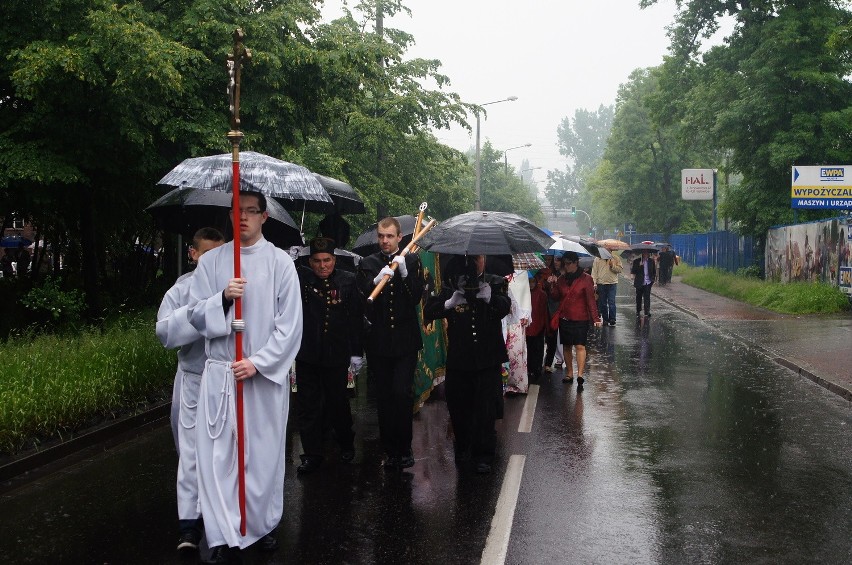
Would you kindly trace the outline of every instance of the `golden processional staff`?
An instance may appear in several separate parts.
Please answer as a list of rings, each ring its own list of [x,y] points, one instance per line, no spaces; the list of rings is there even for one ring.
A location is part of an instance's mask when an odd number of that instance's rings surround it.
[[[243,63],[251,60],[251,52],[242,45],[244,34],[240,28],[234,31],[234,52],[228,56],[227,65],[229,77],[228,88],[229,104],[231,115],[231,130],[226,134],[232,145],[232,194],[233,228],[234,278],[241,278],[240,257],[240,204],[239,200],[240,178],[239,148],[243,135],[240,129],[239,107],[240,103],[241,69]],[[246,530],[245,463],[243,399],[243,381],[237,379],[235,400],[237,425],[238,472],[238,485],[240,520],[240,534],[246,536]],[[242,309],[241,298],[237,297],[234,304],[235,315],[231,326],[235,333],[235,361],[240,362],[243,357],[243,332],[245,328],[245,322],[242,318]]]
[[[418,240],[436,225],[436,220],[432,219],[419,230],[427,205],[426,201],[420,205],[418,217],[415,223],[414,233],[412,239],[406,247],[400,252],[399,256],[404,256],[418,249],[417,244]],[[379,282],[368,298],[368,302],[373,302],[383,289],[393,275],[385,275]],[[398,268],[398,263],[392,263],[389,267],[394,271]]]

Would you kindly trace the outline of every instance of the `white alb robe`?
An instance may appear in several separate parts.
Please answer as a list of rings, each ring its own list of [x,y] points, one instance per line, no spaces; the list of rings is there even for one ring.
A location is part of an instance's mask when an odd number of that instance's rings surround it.
[[[207,252],[201,258],[192,280],[190,322],[206,339],[208,360],[203,374],[198,406],[197,444],[199,499],[208,545],[245,548],[274,529],[282,517],[285,452],[285,434],[289,408],[289,386],[288,373],[300,346],[302,330],[302,306],[297,274],[292,258],[263,238],[254,245],[241,248],[241,276],[247,281],[242,301],[242,312],[246,327],[243,333],[243,357],[251,360],[259,373],[243,382],[243,408],[245,432],[246,536],[241,537],[238,495],[236,411],[235,404],[236,384],[230,366],[234,359],[233,305],[225,313],[222,303],[222,292],[233,275],[233,242]]]
[[[156,334],[163,345],[169,349],[180,347],[171,408],[171,425],[179,457],[176,489],[178,514],[180,520],[198,519],[198,491],[196,471],[196,410],[201,377],[206,358],[204,337],[190,324],[188,317],[188,306],[192,272],[180,276],[164,297],[157,315]]]

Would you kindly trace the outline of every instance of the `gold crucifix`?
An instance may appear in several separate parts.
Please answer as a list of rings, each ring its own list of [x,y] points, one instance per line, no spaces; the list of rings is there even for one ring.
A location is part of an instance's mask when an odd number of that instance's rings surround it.
[[[234,31],[233,37],[234,39],[234,47],[233,54],[228,55],[227,62],[227,66],[229,77],[227,92],[229,100],[229,107],[231,115],[231,129],[238,132],[240,128],[240,119],[239,115],[240,103],[241,73],[241,66],[251,60],[251,51],[243,46],[244,32],[239,28]]]

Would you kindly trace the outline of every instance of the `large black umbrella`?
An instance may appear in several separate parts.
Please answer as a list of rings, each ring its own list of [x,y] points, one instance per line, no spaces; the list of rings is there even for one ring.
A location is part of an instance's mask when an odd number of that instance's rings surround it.
[[[377,227],[378,223],[373,223],[367,230],[360,234],[353,245],[352,251],[364,257],[379,251],[379,246],[377,240]],[[411,241],[417,217],[411,215],[394,216],[399,221],[403,238],[400,244],[402,249]]]
[[[254,191],[276,199],[288,209],[316,212],[329,212],[334,210],[334,202],[311,171],[304,167],[251,151],[244,151],[239,153],[240,161],[240,191]],[[158,185],[173,188],[194,188],[225,192],[232,192],[233,166],[231,153],[186,159],[159,180]]]
[[[361,214],[365,213],[365,205],[355,191],[352,186],[342,181],[315,173],[317,179],[334,202],[335,210],[338,214]]]
[[[220,230],[227,236],[232,234],[230,209],[232,204],[232,196],[225,192],[188,188],[177,188],[163,196],[147,207],[146,211],[152,216],[160,229],[173,233],[178,233],[190,239],[197,230],[203,227],[213,227]],[[283,248],[303,244],[301,233],[293,219],[279,203],[272,199],[267,199],[267,210],[269,217],[262,227],[263,236],[277,246]]]
[[[528,220],[515,214],[506,212],[474,211],[452,217],[434,227],[420,239],[419,246],[432,252],[465,255],[507,255],[526,252],[542,252],[549,248],[553,241],[551,237]]]
[[[0,241],[0,247],[7,248],[16,248],[29,247],[33,242],[27,238],[20,235],[8,235],[1,238]]]

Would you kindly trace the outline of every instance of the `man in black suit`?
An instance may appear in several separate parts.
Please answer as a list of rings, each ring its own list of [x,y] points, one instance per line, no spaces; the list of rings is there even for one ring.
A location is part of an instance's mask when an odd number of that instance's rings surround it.
[[[303,453],[301,465],[296,469],[299,474],[312,473],[323,461],[323,430],[325,421],[330,424],[340,448],[341,461],[348,462],[354,458],[353,425],[347,389],[348,371],[350,367],[357,373],[362,363],[363,305],[355,283],[355,274],[336,269],[335,242],[328,238],[316,238],[310,242],[309,268],[302,266],[297,268],[303,307],[303,331],[300,349],[296,357],[297,391],[295,395]]]
[[[413,409],[414,405],[413,388],[418,352],[423,346],[417,308],[421,300],[425,283],[421,262],[416,254],[401,256],[399,246],[402,236],[399,223],[394,217],[386,217],[377,224],[377,237],[380,251],[361,260],[356,276],[357,287],[365,300],[387,274],[391,279],[372,303],[366,303],[365,310],[369,326],[365,341],[368,366],[376,380],[378,391],[377,403],[380,439],[386,455],[385,468],[400,469],[411,467],[415,461],[411,450]],[[396,270],[390,269],[393,263],[397,264]]]
[[[638,318],[641,315],[643,306],[645,315],[650,317],[650,303],[651,289],[656,277],[656,263],[650,258],[650,254],[648,250],[643,250],[641,257],[636,258],[632,263],[631,272],[634,276],[634,287],[636,291],[636,313]]]
[[[472,457],[478,473],[490,473],[495,454],[496,446],[495,420],[501,411],[502,397],[501,365],[508,360],[501,321],[510,311],[511,301],[506,280],[501,277],[485,273],[485,255],[467,258],[461,272],[448,272],[447,281],[439,294],[428,299],[423,318],[430,320],[444,318],[448,320],[448,337],[445,386],[447,403],[455,437],[455,455],[457,466]]]

